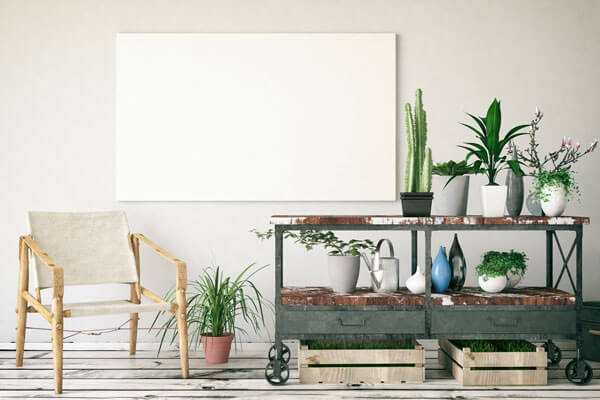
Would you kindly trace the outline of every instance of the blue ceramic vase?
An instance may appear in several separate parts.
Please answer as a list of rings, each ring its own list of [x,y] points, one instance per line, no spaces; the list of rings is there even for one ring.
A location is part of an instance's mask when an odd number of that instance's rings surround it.
[[[445,250],[441,245],[438,254],[433,262],[432,269],[432,273],[431,278],[434,291],[438,293],[441,293],[447,290],[451,281],[452,275],[452,271],[445,253]]]

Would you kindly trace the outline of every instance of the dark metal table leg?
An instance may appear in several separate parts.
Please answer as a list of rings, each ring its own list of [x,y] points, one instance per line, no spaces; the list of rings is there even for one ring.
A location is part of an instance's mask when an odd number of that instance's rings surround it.
[[[283,346],[280,333],[280,321],[281,295],[281,289],[283,285],[283,227],[275,225],[275,230],[275,318],[275,334],[274,355],[272,356],[270,350],[268,357],[270,359],[265,369],[265,377],[269,383],[276,385],[283,384],[289,379],[289,369],[283,357]]]
[[[432,233],[429,229],[424,231],[425,235],[425,276],[426,280],[425,297],[425,332],[427,337],[430,337],[431,333],[431,314],[432,309],[431,290],[432,286],[431,281],[431,270],[432,266],[431,249],[431,237]]]
[[[418,259],[418,231],[411,231],[411,275],[416,273],[417,269]]]
[[[578,226],[576,230],[576,306],[576,358],[569,363],[565,369],[565,373],[568,380],[576,384],[581,385],[589,383],[593,376],[593,371],[589,364],[585,362],[582,356],[583,335],[582,316],[583,305],[582,286],[582,274],[583,252],[582,242],[583,232],[582,226]]]
[[[546,231],[546,287],[551,288],[553,287],[553,231],[549,230],[550,231]]]

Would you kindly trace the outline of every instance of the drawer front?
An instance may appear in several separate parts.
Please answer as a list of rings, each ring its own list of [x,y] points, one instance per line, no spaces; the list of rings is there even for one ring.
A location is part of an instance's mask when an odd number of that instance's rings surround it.
[[[424,333],[424,313],[420,311],[289,311],[281,310],[278,329],[284,334],[403,334]]]
[[[481,333],[500,334],[504,333],[519,334],[576,334],[576,312],[572,310],[563,311],[450,311],[432,311],[431,334],[458,334]]]

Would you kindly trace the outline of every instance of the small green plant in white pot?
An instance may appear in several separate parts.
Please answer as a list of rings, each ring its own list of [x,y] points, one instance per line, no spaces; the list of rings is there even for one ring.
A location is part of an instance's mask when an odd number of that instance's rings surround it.
[[[344,241],[338,238],[332,231],[300,230],[299,233],[287,231],[283,233],[284,238],[291,238],[296,243],[303,245],[308,251],[318,246],[322,246],[328,250],[328,271],[330,283],[333,291],[337,293],[350,293],[355,290],[359,275],[360,269],[360,258],[361,252],[365,250],[371,253],[375,251],[375,244],[369,239],[362,240],[352,239],[348,241]],[[271,238],[273,234],[273,229],[261,233],[255,230],[250,231],[262,240]]]
[[[475,268],[479,277],[479,286],[485,291],[491,293],[496,293],[500,292],[506,288],[512,288],[516,286],[521,279],[526,270],[526,262],[527,258],[525,254],[512,250],[508,252],[489,251],[484,254],[482,262]]]
[[[481,195],[482,203],[482,213],[484,217],[502,217],[504,213],[507,194],[507,186],[495,183],[500,171],[510,168],[518,176],[522,175],[519,161],[511,160],[502,152],[509,142],[517,137],[528,134],[519,130],[529,126],[528,124],[515,126],[502,137],[500,136],[501,118],[500,102],[495,98],[487,111],[486,117],[479,117],[466,113],[477,123],[477,128],[467,124],[461,124],[475,133],[476,141],[464,143],[458,146],[468,151],[466,158],[467,162],[472,156],[476,158],[473,164],[475,172],[485,174],[488,179],[488,184],[482,187]]]
[[[457,162],[451,160],[444,163],[438,163],[433,166],[433,179],[432,183],[434,195],[433,206],[433,214],[438,215],[459,216],[466,215],[469,189],[470,175],[475,173],[473,167],[464,160]]]

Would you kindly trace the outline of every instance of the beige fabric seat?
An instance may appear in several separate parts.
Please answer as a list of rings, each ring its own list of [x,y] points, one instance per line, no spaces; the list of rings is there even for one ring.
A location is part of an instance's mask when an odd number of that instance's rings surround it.
[[[28,216],[30,234],[19,238],[19,264],[16,351],[16,367],[22,366],[28,312],[37,312],[51,324],[53,349],[55,394],[62,393],[63,347],[64,318],[118,314],[129,314],[130,354],[136,354],[138,312],[170,312],[176,315],[182,377],[187,378],[189,374],[186,308],[187,304],[185,291],[187,283],[186,264],[158,246],[141,234],[131,234],[124,211],[108,211],[103,212],[30,212]],[[140,241],[145,244],[175,265],[175,302],[169,302],[140,285],[140,260],[139,245]],[[80,302],[63,304],[64,289],[74,285],[98,285],[102,284],[126,284],[130,286],[131,299]],[[29,291],[29,273],[30,251],[33,258],[35,277],[35,296]],[[52,289],[52,304],[43,305],[41,293],[45,289]],[[141,304],[142,296],[152,302]]]
[[[136,304],[126,300],[113,300],[109,301],[84,302],[74,303],[67,303],[63,304],[64,312],[65,316],[74,317],[79,317],[99,315],[120,314],[124,314],[146,312],[150,312],[169,311],[171,305],[168,303],[154,303]],[[52,312],[52,305],[44,305],[48,312]]]

